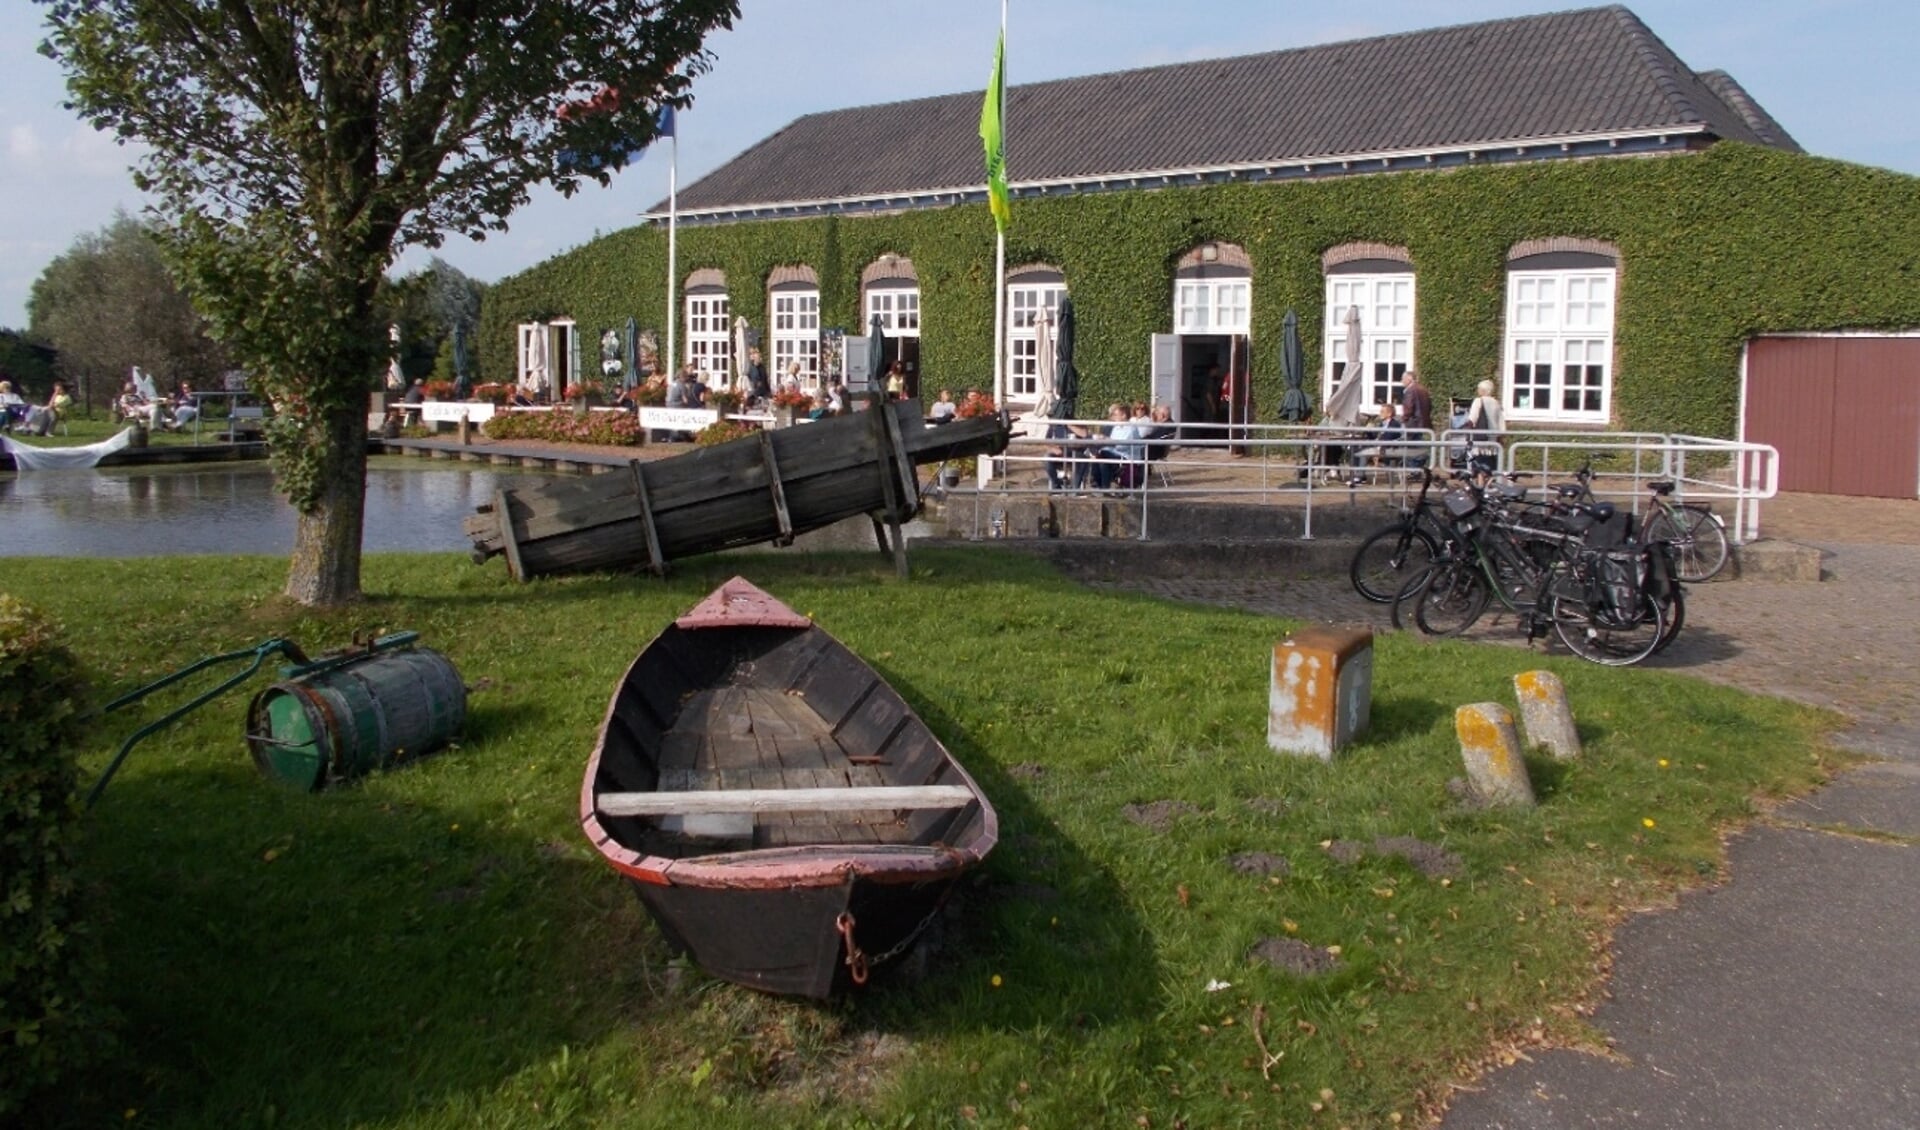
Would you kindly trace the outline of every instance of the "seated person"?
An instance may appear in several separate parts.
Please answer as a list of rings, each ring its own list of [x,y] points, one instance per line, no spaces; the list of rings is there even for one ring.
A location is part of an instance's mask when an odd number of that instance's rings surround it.
[[[423,404],[426,398],[423,379],[415,378],[411,383],[403,399],[403,403],[411,405]]]
[[[200,414],[200,407],[190,383],[182,380],[175,398],[172,410],[173,427],[177,429],[182,428],[198,419]]]
[[[1145,437],[1132,421],[1129,406],[1119,403],[1109,405],[1107,417],[1111,424],[1107,431],[1107,438],[1112,442],[1097,449],[1093,477],[1097,490],[1133,487],[1139,478],[1133,469],[1143,458],[1143,447],[1133,441]]]
[[[1368,436],[1369,444],[1356,452],[1356,465],[1379,467],[1399,466],[1401,461],[1400,449],[1395,442],[1404,437],[1405,431],[1398,406],[1391,404],[1383,404],[1377,423]]]
[[[151,420],[151,405],[134,381],[130,380],[124,384],[121,393],[115,403],[115,409],[118,416],[129,422]]]
[[[1058,442],[1050,442],[1045,451],[1045,467],[1048,489],[1055,491],[1063,491],[1069,488],[1071,467],[1064,445]],[[1068,430],[1066,425],[1055,423],[1048,426],[1045,437],[1050,441],[1059,441],[1067,438]]]
[[[16,425],[24,424],[28,413],[29,403],[15,392],[10,381],[0,380],[0,431],[11,431]]]
[[[63,381],[56,381],[46,405],[29,409],[23,427],[26,434],[49,436],[59,421],[71,408],[72,400]]]
[[[956,417],[957,407],[952,398],[951,389],[942,388],[939,393],[937,401],[930,407],[929,422],[935,425],[943,425],[949,423]]]

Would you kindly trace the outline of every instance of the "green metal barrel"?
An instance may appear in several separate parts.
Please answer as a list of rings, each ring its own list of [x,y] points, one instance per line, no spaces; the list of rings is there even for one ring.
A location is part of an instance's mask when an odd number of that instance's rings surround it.
[[[382,654],[302,675],[272,685],[255,697],[248,710],[247,741],[256,764],[268,777],[313,792],[333,782],[354,779],[373,771],[397,767],[439,749],[457,732],[465,720],[465,687],[450,660],[432,649],[412,648]]]

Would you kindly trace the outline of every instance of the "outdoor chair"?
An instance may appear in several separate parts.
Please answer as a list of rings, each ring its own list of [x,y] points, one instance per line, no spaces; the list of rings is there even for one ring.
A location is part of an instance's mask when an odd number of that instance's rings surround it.
[[[1160,487],[1172,487],[1174,482],[1165,465],[1166,458],[1174,448],[1174,430],[1170,428],[1161,428],[1152,433],[1146,444],[1143,486],[1156,478]]]

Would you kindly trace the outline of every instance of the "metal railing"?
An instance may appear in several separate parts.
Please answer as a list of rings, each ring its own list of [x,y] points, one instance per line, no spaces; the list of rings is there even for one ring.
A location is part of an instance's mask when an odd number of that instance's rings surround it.
[[[1378,430],[1320,425],[1173,425],[1173,439],[1112,439],[1100,433],[1107,420],[1048,421],[1048,433],[1083,426],[1089,435],[1017,434],[1003,455],[981,459],[974,487],[955,489],[956,502],[971,496],[975,511],[973,537],[994,537],[993,500],[1086,496],[1138,508],[1139,540],[1150,540],[1154,508],[1204,498],[1301,508],[1301,540],[1314,539],[1314,508],[1335,498],[1350,502],[1358,495],[1409,496],[1425,467],[1444,472],[1462,465],[1472,450],[1495,456],[1496,470],[1545,486],[1556,475],[1567,477],[1592,455],[1596,493],[1627,499],[1638,513],[1648,481],[1672,479],[1678,497],[1730,506],[1729,536],[1738,545],[1758,536],[1760,503],[1778,493],[1778,452],[1767,445],[1665,433],[1510,430],[1491,441],[1484,433],[1455,429],[1381,435]]]

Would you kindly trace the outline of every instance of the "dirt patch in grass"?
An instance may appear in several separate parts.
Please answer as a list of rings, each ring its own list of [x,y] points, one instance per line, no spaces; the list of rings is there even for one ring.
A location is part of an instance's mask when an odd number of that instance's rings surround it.
[[[1330,972],[1340,966],[1339,957],[1325,949],[1296,939],[1280,937],[1266,937],[1257,942],[1249,952],[1249,958],[1298,975],[1312,976]]]
[[[1330,857],[1340,864],[1349,865],[1356,863],[1366,855],[1366,846],[1359,841],[1336,839],[1326,844],[1325,849]]]
[[[1237,873],[1256,876],[1274,876],[1285,878],[1290,874],[1290,863],[1285,857],[1265,852],[1243,852],[1230,857],[1229,866]]]
[[[1009,776],[1017,780],[1028,781],[1037,780],[1045,776],[1045,767],[1034,763],[1020,763],[1012,766],[1007,770]]]
[[[1123,807],[1122,813],[1129,821],[1156,831],[1165,831],[1181,816],[1197,814],[1200,810],[1196,806],[1184,801],[1161,800],[1143,804],[1130,804]]]
[[[1404,859],[1428,878],[1460,878],[1464,873],[1464,862],[1458,855],[1446,849],[1410,836],[1379,837],[1374,844],[1374,851],[1379,854]]]

